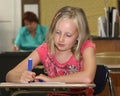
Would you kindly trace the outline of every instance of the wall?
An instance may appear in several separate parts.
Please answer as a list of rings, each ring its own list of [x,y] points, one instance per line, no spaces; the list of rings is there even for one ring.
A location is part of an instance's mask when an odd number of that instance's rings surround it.
[[[57,10],[64,6],[68,5],[73,6],[75,6],[83,8],[87,16],[90,28],[91,34],[94,35],[98,35],[98,27],[97,20],[99,16],[104,16],[105,12],[104,11],[104,2],[105,0],[52,0],[53,1],[49,0],[40,0],[40,6],[41,20],[41,24],[49,26],[53,17]],[[108,1],[107,4],[107,6],[116,6],[116,0],[107,0],[106,1]]]

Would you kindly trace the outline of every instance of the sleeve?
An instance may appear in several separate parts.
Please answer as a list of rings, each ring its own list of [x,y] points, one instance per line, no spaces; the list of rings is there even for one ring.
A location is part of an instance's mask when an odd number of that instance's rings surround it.
[[[95,53],[96,53],[96,49],[95,45],[92,41],[88,40],[84,43],[83,44],[81,48],[80,53],[81,54],[83,54],[84,50],[89,47],[92,47],[93,48]]]
[[[21,39],[22,35],[21,33],[22,29],[19,29],[18,33],[14,42],[15,45],[20,47],[21,43]]]
[[[44,43],[37,48],[36,49],[37,52],[40,60],[43,64],[45,60],[45,59],[47,56],[47,45],[48,44]]]

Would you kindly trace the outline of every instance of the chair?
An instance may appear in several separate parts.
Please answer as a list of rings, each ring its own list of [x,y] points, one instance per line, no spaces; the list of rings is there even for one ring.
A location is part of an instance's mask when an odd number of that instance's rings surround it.
[[[114,96],[114,90],[111,77],[109,75],[109,70],[106,66],[102,65],[97,65],[97,68],[95,77],[94,81],[96,85],[96,87],[94,89],[94,94],[95,96],[102,92],[104,91],[102,90],[104,90],[107,83],[108,81],[109,85],[109,88],[110,96]]]

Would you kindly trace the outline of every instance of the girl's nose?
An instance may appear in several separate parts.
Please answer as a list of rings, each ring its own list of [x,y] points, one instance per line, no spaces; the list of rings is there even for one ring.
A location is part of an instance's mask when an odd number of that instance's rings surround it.
[[[62,41],[60,42],[64,41],[64,36],[62,34],[59,38],[59,41]]]

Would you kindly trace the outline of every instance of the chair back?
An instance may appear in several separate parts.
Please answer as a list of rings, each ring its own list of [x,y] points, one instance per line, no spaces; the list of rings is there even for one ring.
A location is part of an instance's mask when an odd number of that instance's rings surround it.
[[[94,89],[94,95],[101,93],[105,88],[109,74],[108,68],[106,66],[102,65],[97,65],[97,68],[95,77],[94,81],[96,85],[96,87]]]

